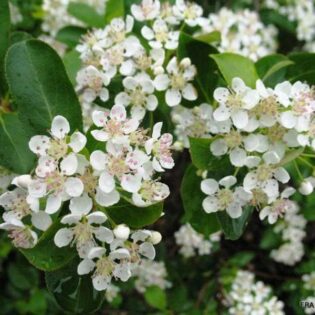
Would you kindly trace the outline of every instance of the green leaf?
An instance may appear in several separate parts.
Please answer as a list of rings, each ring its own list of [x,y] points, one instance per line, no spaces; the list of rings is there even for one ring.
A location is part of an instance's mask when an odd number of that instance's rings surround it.
[[[214,42],[219,42],[221,39],[221,35],[219,31],[215,31],[205,34],[203,34],[195,36],[194,37],[196,40],[201,41],[207,44],[210,44]]]
[[[260,16],[262,20],[265,24],[273,24],[284,30],[289,33],[296,34],[296,25],[287,18],[287,16],[284,16],[278,13],[277,11],[268,9],[264,9],[260,11]]]
[[[190,151],[193,164],[200,170],[208,170],[210,173],[212,178],[218,179],[223,177],[233,172],[233,168],[230,163],[228,157],[214,157],[210,150],[210,145],[213,139],[205,138],[190,138]]]
[[[144,294],[145,299],[149,305],[160,310],[165,310],[167,305],[166,295],[164,291],[160,288],[157,286],[151,286],[147,288]]]
[[[77,266],[80,262],[75,259],[71,263],[64,268],[54,271],[45,273],[45,277],[47,288],[54,297],[59,306],[65,311],[77,314],[89,314],[97,311],[100,307],[103,301],[104,296],[104,292],[97,291],[93,288],[91,275],[82,276],[78,276],[77,271]]]
[[[273,55],[265,56],[256,62],[256,66],[257,72],[259,76],[264,82],[266,86],[273,87],[278,83],[283,82],[285,78],[287,67],[295,63],[283,55],[279,54],[275,54]]]
[[[114,18],[120,17],[124,17],[125,13],[125,11],[124,0],[109,0],[106,2],[106,6],[105,19],[106,24],[110,23],[110,21]]]
[[[84,28],[76,26],[67,26],[61,29],[60,29],[56,36],[56,40],[57,40],[65,44],[69,47],[71,48],[75,48],[79,42],[81,38],[81,36],[87,32],[88,31]]]
[[[35,155],[29,150],[28,143],[31,137],[34,133],[31,127],[25,123],[20,120],[18,115],[14,113],[3,113],[0,117],[0,164],[16,173],[24,174],[29,172],[33,168],[35,160]]]
[[[80,53],[75,50],[71,50],[64,55],[63,60],[66,71],[71,82],[75,87],[76,84],[76,78],[77,74],[81,67]]]
[[[4,95],[6,91],[6,83],[4,71],[4,63],[5,55],[9,46],[10,42],[10,30],[11,26],[10,21],[10,14],[8,0],[0,0],[0,97]]]
[[[195,166],[191,165],[187,167],[187,168],[181,184],[181,196],[185,212],[185,220],[189,222],[196,231],[205,235],[208,236],[213,233],[218,231],[220,227],[219,223],[215,214],[212,213],[208,214],[203,210],[202,205],[205,195],[201,191],[200,186],[202,178],[197,175],[197,170]]]
[[[218,211],[217,216],[223,231],[227,239],[234,240],[236,240],[240,238],[245,230],[247,224],[250,219],[251,215],[253,211],[253,207],[245,207],[244,209],[243,207],[243,212],[241,217],[236,219],[232,219],[225,211],[219,212]]]
[[[10,47],[6,59],[6,73],[10,91],[15,102],[22,117],[26,119],[32,125],[36,132],[43,133],[50,129],[53,118],[57,115],[61,115],[68,119],[72,130],[82,129],[82,119],[81,108],[75,92],[67,75],[63,64],[60,58],[54,50],[48,45],[40,41],[32,39],[18,43]]]
[[[300,80],[301,81],[305,81],[310,84],[315,84],[315,53],[308,53],[303,52],[299,53],[294,53],[289,55],[290,60],[294,61],[294,65],[291,65],[288,69],[287,75],[286,78],[293,83]]]
[[[243,268],[255,257],[255,253],[253,252],[247,251],[243,251],[234,255],[229,259],[229,263],[233,266],[237,266],[239,268]]]
[[[266,250],[270,250],[280,246],[282,241],[281,235],[279,233],[275,233],[273,229],[275,228],[271,227],[266,229],[263,234],[259,245],[260,248]]]
[[[152,224],[159,219],[162,213],[163,209],[163,203],[157,203],[147,207],[138,207],[134,205],[123,199],[116,205],[106,208],[106,212],[115,223],[118,224],[124,223],[134,229],[141,228],[148,225]]]
[[[95,9],[91,6],[87,4],[83,3],[70,2],[68,6],[68,13],[79,20],[86,24],[87,26],[100,28],[105,26],[105,21],[103,16],[98,14]]]
[[[254,64],[251,60],[243,56],[237,54],[229,53],[222,53],[220,54],[210,55],[210,57],[214,59],[223,77],[229,86],[231,85],[232,79],[236,77],[240,78],[244,81],[246,85],[253,88],[256,86],[256,82],[259,78]]]
[[[44,271],[53,271],[61,268],[68,264],[76,255],[76,251],[72,248],[66,247],[60,248],[55,245],[54,241],[54,237],[56,233],[62,226],[59,222],[56,222],[41,236],[37,244],[34,248],[28,249],[21,249],[22,254],[26,257],[29,262],[37,268]]]
[[[197,82],[198,98],[199,101],[205,101],[209,103],[212,100],[213,92],[216,86],[219,77],[215,73],[217,68],[213,60],[208,58],[209,54],[214,54],[218,51],[212,46],[185,33],[181,33],[179,39],[179,46],[177,50],[177,55],[180,60],[188,56],[197,69],[197,74],[194,80]],[[195,102],[184,102],[183,105],[190,107],[196,105]]]
[[[38,285],[39,278],[38,275],[38,271],[28,264],[16,263],[17,262],[10,264],[7,270],[10,282],[18,289],[23,290],[29,290],[33,288],[34,286]]]
[[[10,45],[14,45],[16,43],[27,40],[32,39],[32,36],[28,33],[21,31],[14,31],[16,32],[12,32],[10,36]]]

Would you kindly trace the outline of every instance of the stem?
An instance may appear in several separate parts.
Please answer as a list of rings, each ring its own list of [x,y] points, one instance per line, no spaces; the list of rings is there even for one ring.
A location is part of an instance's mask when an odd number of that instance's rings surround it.
[[[303,157],[298,157],[299,160],[313,169],[314,169],[314,165],[305,159],[301,158]]]
[[[308,154],[304,153],[302,154],[301,155],[301,156],[306,157],[315,158],[315,154]]]
[[[294,165],[299,177],[303,182],[304,178],[300,170],[296,161],[294,161]]]

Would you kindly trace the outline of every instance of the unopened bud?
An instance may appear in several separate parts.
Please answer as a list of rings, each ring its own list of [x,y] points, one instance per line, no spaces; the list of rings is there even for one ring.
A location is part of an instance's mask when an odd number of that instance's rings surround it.
[[[307,180],[304,180],[301,184],[299,188],[299,192],[303,195],[309,195],[313,192],[314,188],[311,182]]]
[[[123,224],[120,224],[114,228],[113,232],[116,238],[123,240],[127,240],[129,237],[130,233],[130,229],[127,225]]]
[[[159,232],[155,231],[154,232],[153,230],[152,235],[150,238],[151,243],[154,245],[158,244],[162,240],[162,236]]]

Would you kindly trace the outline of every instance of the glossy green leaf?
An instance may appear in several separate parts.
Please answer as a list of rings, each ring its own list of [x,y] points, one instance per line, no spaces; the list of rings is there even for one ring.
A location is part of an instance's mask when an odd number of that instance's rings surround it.
[[[4,58],[10,43],[10,30],[11,26],[10,21],[10,14],[8,0],[0,0],[0,97],[5,94],[6,88],[4,69]]]
[[[185,221],[189,222],[195,230],[207,236],[213,233],[218,231],[220,228],[217,218],[215,214],[208,214],[203,210],[202,205],[203,200],[206,196],[201,192],[200,186],[202,178],[197,175],[197,169],[192,164],[186,168],[186,171],[181,184],[181,196],[185,212]]]
[[[104,292],[97,291],[93,288],[91,275],[82,276],[78,276],[77,271],[77,265],[79,264],[79,260],[75,259],[70,264],[63,268],[55,271],[45,273],[45,277],[47,288],[54,297],[59,306],[65,311],[77,314],[89,314],[97,311],[100,307],[104,298]]]
[[[76,129],[82,129],[82,119],[81,108],[75,92],[71,83],[67,75],[63,64],[60,58],[54,50],[48,45],[40,41],[32,39],[15,44],[9,49],[6,60],[6,73],[11,94],[15,102],[22,117],[30,123],[38,133],[43,133],[50,129],[51,123],[53,119],[56,115],[61,115],[65,117],[69,120],[72,132]]]
[[[299,53],[294,53],[289,55],[290,60],[294,61],[294,65],[291,65],[288,69],[287,75],[286,78],[293,83],[300,80],[301,81],[305,81],[310,84],[315,84],[315,53],[308,53],[303,52]]]
[[[76,26],[67,26],[61,29],[60,29],[56,36],[56,40],[57,40],[65,44],[69,47],[71,48],[75,48],[78,44],[81,38],[81,36],[87,32],[88,31],[84,28]]]
[[[296,34],[296,27],[294,23],[295,22],[290,21],[287,16],[282,15],[277,12],[277,11],[269,9],[264,9],[260,11],[260,16],[262,20],[265,24],[273,24],[285,31],[294,34]]]
[[[223,77],[229,86],[231,85],[232,79],[236,77],[240,78],[244,81],[246,85],[253,88],[256,86],[256,82],[259,78],[256,70],[255,65],[250,59],[240,55],[232,53],[222,53],[220,54],[211,55],[210,58],[214,59]]]
[[[71,50],[64,55],[63,60],[66,71],[70,80],[75,87],[76,84],[76,78],[77,74],[81,67],[80,53],[75,50]]]
[[[34,132],[30,126],[20,120],[18,115],[14,113],[5,113],[0,116],[0,165],[1,165],[15,172],[20,174],[27,173],[33,168],[35,160],[35,156],[30,150],[28,146],[29,139],[34,135]]]
[[[210,145],[213,139],[205,138],[190,138],[190,151],[193,164],[200,170],[208,170],[212,178],[218,179],[223,177],[233,172],[233,168],[231,165],[227,156],[223,157],[214,157],[210,150]]]
[[[109,0],[106,2],[106,6],[105,19],[106,24],[110,23],[110,22],[113,18],[122,17],[125,15],[125,9],[124,0]]]
[[[157,286],[151,286],[147,288],[144,294],[145,299],[149,305],[160,310],[165,310],[167,305],[166,295],[164,291],[160,288]]]
[[[188,56],[197,69],[197,74],[195,78],[197,85],[196,87],[198,91],[198,101],[205,101],[209,103],[212,99],[213,93],[217,83],[218,77],[216,73],[217,68],[215,64],[212,60],[208,58],[209,55],[217,53],[217,49],[212,46],[185,33],[181,33],[179,40],[179,46],[177,50],[177,55],[180,60]],[[196,106],[196,102],[183,102],[183,105],[189,107]]]
[[[55,245],[54,241],[54,237],[56,233],[62,226],[60,223],[56,222],[42,235],[37,244],[34,248],[28,249],[21,249],[22,254],[26,257],[29,262],[37,268],[44,271],[53,271],[61,268],[68,264],[73,258],[77,255],[75,249],[68,247],[64,247],[60,248]]]
[[[163,203],[157,203],[147,207],[137,207],[134,205],[123,199],[116,205],[106,208],[106,212],[110,217],[116,224],[124,223],[133,228],[141,228],[148,225],[152,224],[159,219],[162,213],[163,209]]]
[[[273,87],[278,83],[283,82],[285,78],[287,67],[295,63],[283,55],[277,54],[273,54],[275,55],[270,55],[262,58],[256,62],[256,66],[257,72],[259,76],[264,82],[266,86]]]
[[[32,39],[32,36],[28,33],[21,31],[15,31],[10,34],[10,45],[13,45],[19,42],[27,40]]]
[[[219,42],[221,39],[221,35],[219,31],[215,31],[205,34],[198,35],[194,37],[196,39],[205,43],[210,44],[214,42]]]
[[[92,27],[96,27],[100,28],[105,26],[105,20],[103,16],[97,13],[95,9],[91,6],[87,4],[83,3],[70,2],[68,6],[68,13],[79,20],[86,24],[87,26]]]
[[[233,240],[237,240],[238,239],[242,236],[249,221],[253,211],[253,207],[245,207],[244,209],[243,207],[243,212],[241,217],[236,219],[232,219],[225,211],[219,212],[217,213],[217,217],[219,221],[223,231],[227,239]]]

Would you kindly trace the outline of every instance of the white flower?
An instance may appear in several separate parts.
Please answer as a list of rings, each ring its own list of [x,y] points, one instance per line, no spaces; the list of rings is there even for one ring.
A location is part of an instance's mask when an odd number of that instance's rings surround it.
[[[167,104],[172,107],[177,105],[181,102],[182,98],[187,100],[192,101],[197,99],[197,92],[193,85],[190,83],[194,78],[196,74],[196,70],[195,66],[191,64],[190,58],[183,58],[178,64],[177,58],[173,57],[168,64],[166,69],[168,74],[163,74],[157,75],[154,81],[155,88],[159,91],[167,90],[165,97]]]
[[[27,249],[35,246],[38,240],[38,237],[36,233],[29,228],[30,227],[25,226],[23,222],[17,219],[12,217],[0,225],[0,229],[6,230],[8,231],[8,235],[15,247]]]
[[[214,111],[213,116],[216,121],[225,121],[231,118],[233,123],[237,129],[241,129],[247,126],[249,119],[248,111],[254,108],[258,104],[259,100],[259,95],[257,91],[250,88],[246,86],[242,79],[238,78],[233,78],[232,83],[231,90],[221,87],[217,88],[214,92],[214,96],[215,100],[219,103],[219,107]]]
[[[313,192],[315,183],[313,178],[307,178],[300,184],[299,191],[302,195],[309,195]]]
[[[166,169],[170,169],[174,167],[174,161],[171,154],[171,147],[173,139],[172,134],[166,133],[161,135],[162,123],[156,123],[153,128],[152,138],[146,141],[145,147],[147,154],[153,154],[154,158],[153,159],[153,167],[157,172],[162,172]]]
[[[126,77],[123,81],[123,85],[125,89],[125,92],[121,92],[116,95],[115,100],[115,104],[118,105],[128,106],[131,105],[131,116],[135,118],[140,120],[144,118],[146,110],[153,111],[157,108],[158,104],[158,100],[154,93],[154,87],[153,83],[148,75],[139,74],[134,77]]]
[[[65,157],[69,149],[76,153],[80,152],[85,146],[86,142],[86,137],[80,132],[76,132],[72,134],[68,142],[67,137],[70,131],[70,127],[69,123],[65,117],[59,115],[54,117],[51,128],[50,132],[51,134],[51,138],[47,136],[43,135],[37,135],[32,137],[29,142],[29,147],[31,151],[40,156],[49,156],[57,160],[61,158]]]
[[[118,249],[110,252],[108,256],[106,256],[106,249],[102,247],[94,247],[88,252],[88,257],[82,260],[78,266],[78,274],[80,275],[89,274],[94,270],[92,277],[93,287],[98,291],[102,291],[106,290],[109,286],[111,282],[113,276],[123,281],[127,281],[131,277],[130,264],[126,263],[122,262],[130,258],[129,251],[123,248]]]
[[[201,188],[202,192],[209,196],[203,200],[203,208],[205,212],[209,213],[226,210],[230,217],[235,218],[239,218],[242,214],[242,207],[246,205],[252,198],[252,194],[246,191],[245,191],[243,187],[236,187],[233,191],[231,187],[236,184],[237,180],[234,176],[228,176],[223,178],[218,182],[213,179],[206,179],[201,182]],[[219,188],[219,186],[223,186],[223,188]]]
[[[93,121],[96,126],[103,128],[100,130],[93,130],[91,133],[96,140],[104,142],[111,140],[113,143],[122,144],[126,144],[129,142],[128,135],[133,132],[137,129],[139,125],[139,121],[135,118],[128,119],[124,106],[120,105],[114,105],[111,110],[109,114],[103,111],[94,111],[92,115]]]
[[[107,88],[105,88],[110,82],[110,78],[104,73],[100,71],[94,66],[90,65],[80,70],[77,74],[76,80],[78,84],[76,88],[78,92],[82,94],[83,101],[91,103],[98,97],[105,103],[109,98],[109,93]]]
[[[173,50],[177,48],[178,47],[179,31],[171,31],[165,21],[161,19],[156,19],[153,24],[152,29],[147,26],[143,26],[142,30],[141,28],[141,33],[143,37],[149,41],[149,45],[153,48],[157,49],[158,48],[164,48],[169,50]]]
[[[278,219],[279,217],[283,217],[283,216],[286,212],[288,208],[290,208],[292,203],[288,198],[295,193],[295,189],[289,187],[284,190],[283,191],[280,196],[280,199],[275,200],[269,207],[269,205],[265,207],[260,211],[259,216],[261,220],[263,220],[267,217],[268,217],[268,221],[270,224],[274,224]]]
[[[278,196],[279,192],[279,186],[278,181],[284,184],[290,180],[290,176],[286,170],[282,167],[276,166],[280,161],[280,157],[274,152],[270,151],[263,154],[263,160],[264,162],[258,165],[256,169],[247,173],[244,179],[243,186],[247,191],[251,191],[254,189],[261,189],[270,199],[274,199]]]
[[[142,22],[143,21],[153,20],[154,19],[159,15],[160,11],[160,1],[158,0],[142,0],[142,1],[140,5],[132,4],[131,7],[131,12],[135,18],[137,20]]]
[[[193,27],[194,27],[198,25],[200,21],[200,17],[202,16],[203,12],[203,11],[202,7],[195,3],[191,2],[186,2],[183,0],[176,0],[176,2],[174,6],[173,7],[173,12],[175,16],[179,19],[184,21],[188,26]]]
[[[55,234],[54,241],[57,247],[62,247],[67,246],[70,244],[75,244],[79,255],[81,258],[85,258],[93,247],[97,246],[96,240],[102,242],[111,243],[113,240],[113,232],[109,229],[102,225],[107,219],[106,215],[101,212],[93,212],[87,215],[77,213],[69,214],[65,216],[61,219],[61,223],[69,225],[69,227],[62,228]]]

